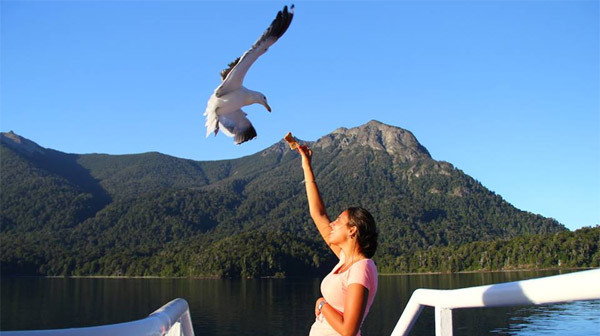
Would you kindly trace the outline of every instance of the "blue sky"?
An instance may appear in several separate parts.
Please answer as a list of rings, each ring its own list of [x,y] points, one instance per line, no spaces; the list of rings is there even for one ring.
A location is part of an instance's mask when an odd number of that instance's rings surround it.
[[[244,85],[265,93],[274,112],[269,113],[259,105],[244,108],[258,131],[258,138],[236,147],[223,133],[206,139],[203,114],[209,96],[219,83],[219,71],[250,47],[286,3],[273,1],[210,2],[198,1],[26,1],[4,0],[0,2],[0,130],[11,130],[46,147],[70,153],[128,154],[155,151],[192,160],[231,159],[253,154],[279,141],[288,130],[301,139],[314,141],[340,127],[354,128],[373,119],[410,130],[435,158],[452,163],[518,208],[558,220],[570,229],[600,224],[600,108],[599,1],[393,1],[385,2],[297,1],[294,20],[287,33],[250,69]]]

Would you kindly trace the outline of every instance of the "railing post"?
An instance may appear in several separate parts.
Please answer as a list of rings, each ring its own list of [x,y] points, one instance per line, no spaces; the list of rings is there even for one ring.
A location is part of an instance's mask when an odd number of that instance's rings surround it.
[[[192,324],[190,315],[189,308],[188,308],[185,313],[181,316],[180,321],[181,325],[182,333],[183,336],[195,336]]]
[[[423,305],[419,304],[419,299],[418,297],[422,291],[421,289],[416,289],[413,293],[406,306],[400,318],[392,332],[391,336],[407,336],[417,319],[423,309]]]
[[[452,309],[436,306],[435,309],[435,328],[436,336],[453,336],[452,314]]]

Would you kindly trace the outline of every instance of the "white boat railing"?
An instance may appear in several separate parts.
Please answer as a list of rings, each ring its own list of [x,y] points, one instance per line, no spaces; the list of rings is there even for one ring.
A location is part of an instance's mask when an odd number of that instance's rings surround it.
[[[391,335],[393,336],[408,335],[424,306],[435,307],[435,328],[436,336],[452,336],[452,309],[486,307],[551,304],[562,302],[600,299],[600,269],[589,270],[541,278],[482,286],[450,290],[418,289],[414,291]]]
[[[188,304],[184,299],[178,298],[166,304],[154,312],[144,319],[123,323],[91,327],[62,329],[44,330],[18,331],[8,331],[0,332],[1,336],[99,336],[133,336],[194,336]]]

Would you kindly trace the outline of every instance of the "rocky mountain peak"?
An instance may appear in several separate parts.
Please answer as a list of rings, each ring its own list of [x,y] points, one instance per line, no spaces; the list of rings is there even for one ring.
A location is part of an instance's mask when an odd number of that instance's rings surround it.
[[[324,148],[331,146],[338,146],[342,149],[348,149],[363,148],[367,147],[377,151],[384,151],[393,156],[397,157],[402,161],[413,161],[419,159],[431,159],[431,156],[427,149],[420,144],[416,138],[410,131],[397,127],[388,125],[378,121],[373,120],[365,124],[351,129],[343,128],[338,128],[330,134],[319,139],[314,146]]]
[[[23,137],[18,135],[11,130],[10,132],[0,132],[0,143],[5,145],[12,149],[29,155],[38,154],[43,154],[45,149],[34,142]]]

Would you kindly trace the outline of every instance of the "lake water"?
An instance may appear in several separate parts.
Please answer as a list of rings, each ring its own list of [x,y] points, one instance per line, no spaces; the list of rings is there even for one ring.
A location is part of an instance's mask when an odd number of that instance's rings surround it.
[[[46,329],[79,327],[124,322],[143,318],[174,298],[185,298],[189,304],[196,335],[307,335],[314,318],[314,302],[319,296],[320,279],[256,279],[250,280],[160,279],[64,278],[1,278],[1,293],[0,330]],[[600,335],[600,300],[550,305],[478,309],[461,309],[453,311],[453,323],[455,335],[586,335]],[[476,273],[464,274],[380,276],[378,293],[370,313],[363,327],[363,335],[390,335],[412,293],[417,288],[451,289],[533,278],[558,274],[555,270],[530,272]],[[434,308],[424,308],[410,335],[434,335]]]

